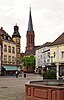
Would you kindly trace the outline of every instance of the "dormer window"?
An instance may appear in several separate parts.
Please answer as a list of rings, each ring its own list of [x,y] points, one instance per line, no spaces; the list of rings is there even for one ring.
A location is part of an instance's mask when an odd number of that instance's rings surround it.
[[[6,36],[4,36],[4,40],[6,40]]]
[[[10,40],[10,37],[8,37],[8,40]]]

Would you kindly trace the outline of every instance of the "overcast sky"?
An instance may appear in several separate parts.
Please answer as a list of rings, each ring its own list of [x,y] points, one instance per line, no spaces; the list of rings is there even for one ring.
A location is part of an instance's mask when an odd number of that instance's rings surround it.
[[[46,42],[52,42],[61,34],[62,34],[63,31],[64,33],[64,0],[0,0],[0,27],[4,27],[3,28],[11,37],[13,33],[13,28],[16,23],[17,23],[18,27],[19,25],[19,30],[21,37],[21,53],[23,50],[23,52],[25,51],[26,43],[26,33],[28,26],[29,10],[30,5],[31,7],[32,13],[33,29],[34,27],[35,37],[35,45],[41,45]]]

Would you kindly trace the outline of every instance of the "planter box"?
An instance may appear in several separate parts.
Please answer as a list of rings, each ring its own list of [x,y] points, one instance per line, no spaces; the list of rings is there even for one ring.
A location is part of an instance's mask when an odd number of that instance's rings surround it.
[[[49,85],[49,84],[47,84],[47,82],[44,82],[44,84],[41,84],[41,83],[43,83],[43,81],[40,82],[39,80],[39,83],[37,83],[37,81],[33,81],[26,84],[25,86],[25,100],[64,100],[64,86],[62,86],[62,84],[57,84],[55,83],[56,85],[55,86],[54,85]],[[49,83],[51,83],[50,80]],[[59,85],[58,87],[57,85]],[[58,83],[59,83],[59,82]],[[40,83],[40,84],[39,83]],[[45,85],[46,84],[46,85]]]

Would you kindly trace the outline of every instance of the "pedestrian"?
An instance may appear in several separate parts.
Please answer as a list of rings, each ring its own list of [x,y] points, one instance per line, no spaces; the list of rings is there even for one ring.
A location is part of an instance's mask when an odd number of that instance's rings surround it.
[[[24,78],[26,78],[26,73],[24,71]]]
[[[15,72],[16,78],[18,78],[18,71]]]

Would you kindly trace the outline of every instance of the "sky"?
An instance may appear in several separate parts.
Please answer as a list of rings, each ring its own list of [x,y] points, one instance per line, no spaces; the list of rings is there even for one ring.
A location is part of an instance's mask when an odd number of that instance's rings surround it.
[[[24,52],[25,51],[26,43],[26,32],[28,28],[29,13],[30,9],[29,9],[31,6],[32,18],[33,23],[33,27],[35,34],[35,45],[41,45],[46,42],[53,42],[58,36],[64,32],[64,0],[0,0],[0,27],[4,27],[2,28],[11,36],[12,36],[14,29],[13,30],[15,23],[16,25],[16,22],[19,27],[19,32],[21,36],[21,52]]]

